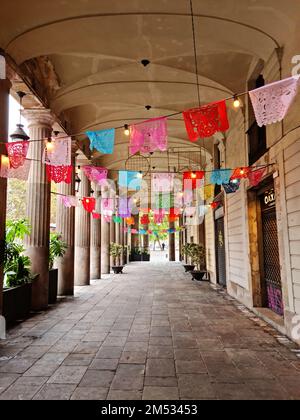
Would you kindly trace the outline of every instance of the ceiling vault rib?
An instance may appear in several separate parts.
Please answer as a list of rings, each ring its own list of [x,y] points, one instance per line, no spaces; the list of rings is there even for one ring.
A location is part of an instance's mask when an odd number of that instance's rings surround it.
[[[171,84],[186,85],[193,86],[198,85],[194,82],[190,82],[170,81],[155,81],[143,80],[139,80],[137,81],[133,80],[131,81],[119,81],[103,82],[86,85],[76,88],[60,94],[55,97],[54,100],[60,99],[61,98],[72,93],[83,90],[83,89],[90,88],[98,86],[110,85],[119,84],[126,84],[145,83],[150,84],[148,83],[161,84]],[[199,83],[199,87],[202,87],[212,89],[228,94],[232,94],[232,91],[228,90],[224,88]]]
[[[191,16],[187,13],[179,13],[157,12],[128,12],[124,13],[120,13],[92,14],[77,16],[70,17],[53,21],[38,25],[19,34],[12,38],[5,47],[5,51],[17,40],[23,36],[31,32],[51,26],[57,24],[78,20],[86,19],[90,19],[99,17],[103,17],[128,16],[162,16],[187,17]],[[217,20],[234,24],[245,27],[260,33],[269,38],[276,46],[276,48],[280,48],[281,46],[277,40],[270,34],[263,30],[252,25],[237,21],[232,19],[210,15],[200,14],[195,14],[194,17],[201,18]]]

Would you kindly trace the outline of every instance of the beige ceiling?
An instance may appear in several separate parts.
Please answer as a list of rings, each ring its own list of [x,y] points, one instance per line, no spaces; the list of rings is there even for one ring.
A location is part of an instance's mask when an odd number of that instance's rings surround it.
[[[55,77],[51,73],[46,83],[53,84],[47,98],[49,106],[62,121],[71,121],[71,133],[80,133],[88,130],[115,127],[157,116],[170,114],[197,105],[197,94],[190,8],[190,0],[40,0],[3,0],[1,5],[0,30],[0,47],[4,49],[20,68],[40,57],[46,57],[53,66]],[[268,60],[275,48],[285,45],[296,30],[300,9],[296,0],[193,0],[194,5],[198,60],[202,103],[225,98],[244,89],[250,66],[254,59]],[[189,143],[181,116],[169,120],[170,147],[176,150],[168,159],[174,167],[178,161],[178,150],[195,147]],[[104,156],[103,162],[114,169],[124,168],[124,161],[128,156],[128,139],[118,129],[114,156]],[[213,141],[200,142],[195,148],[194,159],[197,163],[200,146],[212,151]],[[156,159],[155,166],[165,169],[167,159]],[[152,62],[145,69],[140,62],[145,57]],[[235,112],[230,111],[230,118],[233,122],[237,116]],[[152,106],[151,112],[145,109],[146,104]],[[182,164],[190,160],[182,156]],[[210,159],[210,155],[206,154],[206,164]],[[84,140],[86,136],[79,136],[78,140]]]

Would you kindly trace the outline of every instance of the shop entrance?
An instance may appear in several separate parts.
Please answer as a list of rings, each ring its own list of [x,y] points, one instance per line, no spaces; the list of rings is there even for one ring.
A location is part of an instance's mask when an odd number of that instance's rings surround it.
[[[215,216],[215,232],[216,254],[217,281],[218,284],[226,288],[227,283],[226,272],[226,261],[225,238],[224,214],[223,207],[216,211]]]
[[[268,187],[259,195],[261,207],[262,235],[262,260],[261,264],[262,282],[262,286],[265,298],[265,306],[281,316],[284,315],[281,277],[281,272],[279,252],[278,233],[276,211],[276,199],[274,185]]]

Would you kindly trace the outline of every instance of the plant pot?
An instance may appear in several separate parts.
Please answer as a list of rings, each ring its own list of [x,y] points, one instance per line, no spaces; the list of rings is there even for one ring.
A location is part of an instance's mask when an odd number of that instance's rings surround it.
[[[194,280],[199,281],[203,281],[204,276],[206,275],[206,272],[198,271],[192,271],[191,273],[193,277]]]
[[[191,272],[195,269],[195,266],[193,265],[183,265],[184,268],[186,273]]]
[[[5,318],[8,325],[12,324],[19,320],[23,320],[30,313],[31,303],[32,287],[32,283],[28,283],[14,288],[3,289],[3,315]]]
[[[49,271],[49,282],[48,299],[48,303],[50,304],[54,304],[57,302],[58,286],[58,269],[53,269]]]
[[[130,262],[140,262],[142,261],[142,257],[141,254],[132,253],[131,255],[130,253]]]
[[[150,262],[150,254],[142,254],[141,257],[141,261],[146,262]]]
[[[115,275],[116,274],[123,274],[123,272],[124,266],[113,266],[112,269]]]

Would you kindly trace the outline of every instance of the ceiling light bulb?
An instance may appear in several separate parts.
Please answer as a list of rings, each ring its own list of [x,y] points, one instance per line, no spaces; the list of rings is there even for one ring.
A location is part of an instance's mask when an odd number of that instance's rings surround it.
[[[131,135],[130,134],[130,132],[128,124],[125,124],[124,129],[124,134],[127,136]]]
[[[234,100],[233,104],[234,108],[238,109],[239,108],[241,107],[241,103],[238,97],[236,96],[234,96]]]
[[[10,164],[10,160],[9,160],[8,156],[2,155],[1,158],[1,166],[8,168]]]
[[[48,140],[46,146],[46,148],[48,152],[52,152],[54,149],[54,145],[51,140]]]
[[[87,198],[86,203],[89,204],[90,200],[88,199]]]
[[[192,172],[191,177],[192,179],[196,179],[197,176],[195,172]]]

